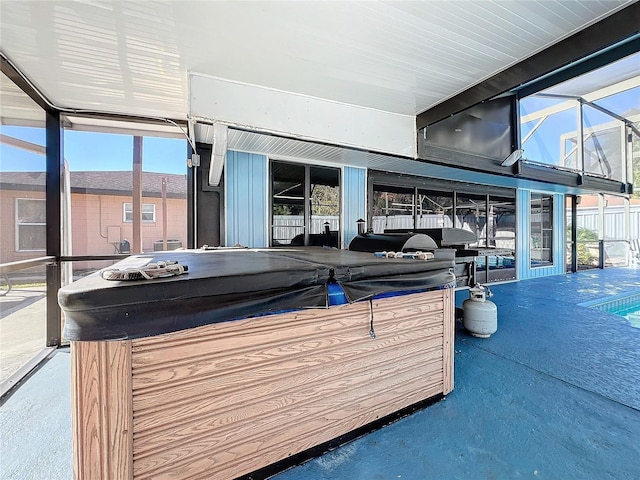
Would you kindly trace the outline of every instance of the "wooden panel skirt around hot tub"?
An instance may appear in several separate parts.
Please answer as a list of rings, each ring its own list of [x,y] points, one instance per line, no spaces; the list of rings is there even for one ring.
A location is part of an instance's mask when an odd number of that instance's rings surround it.
[[[423,400],[450,392],[453,387],[453,290],[448,289],[362,302],[325,309],[311,309],[215,324],[148,338],[122,341],[72,342],[74,471],[76,479],[231,479],[254,471],[331,440]]]

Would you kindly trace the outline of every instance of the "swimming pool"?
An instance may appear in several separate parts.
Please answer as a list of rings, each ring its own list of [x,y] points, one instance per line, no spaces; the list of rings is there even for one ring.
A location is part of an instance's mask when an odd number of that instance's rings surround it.
[[[602,299],[581,304],[583,306],[596,309],[621,316],[627,319],[633,327],[640,328],[640,292],[636,293],[621,295],[607,299]]]

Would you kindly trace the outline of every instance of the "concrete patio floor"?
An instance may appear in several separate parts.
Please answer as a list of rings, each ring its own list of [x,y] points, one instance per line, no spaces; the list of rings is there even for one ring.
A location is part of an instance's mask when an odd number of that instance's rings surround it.
[[[7,294],[0,297],[0,382],[7,380],[36,354],[41,351],[46,342],[46,292],[44,286],[30,286],[28,287],[15,287]]]
[[[510,479],[518,478],[553,479],[640,479],[640,330],[618,316],[578,304],[623,293],[640,292],[640,269],[618,268],[492,286],[499,314],[499,329],[489,340],[470,337],[457,321],[455,352],[455,389],[444,400],[278,475],[273,480]],[[0,409],[0,479],[72,479],[69,370],[69,349],[61,349],[9,398]],[[468,294],[461,290],[456,297],[459,306]]]

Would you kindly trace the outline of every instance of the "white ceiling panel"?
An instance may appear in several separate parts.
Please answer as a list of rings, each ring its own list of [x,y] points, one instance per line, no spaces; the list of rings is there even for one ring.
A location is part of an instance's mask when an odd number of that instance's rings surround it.
[[[0,73],[0,125],[25,126],[33,126],[43,128],[45,125],[45,113],[39,106],[10,80],[5,75]]]
[[[57,106],[84,110],[185,119],[189,113],[188,71],[244,83],[405,115],[414,115],[462,91],[628,5],[634,0],[579,0],[391,1],[178,1],[41,1],[1,0],[0,5],[0,49]]]

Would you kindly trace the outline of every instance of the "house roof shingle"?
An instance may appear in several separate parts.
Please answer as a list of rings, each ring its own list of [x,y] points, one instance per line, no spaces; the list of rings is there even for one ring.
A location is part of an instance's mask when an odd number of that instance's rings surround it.
[[[72,193],[83,192],[90,194],[107,193],[131,195],[133,180],[131,171],[70,171]],[[149,172],[142,172],[142,190],[144,196],[159,196],[162,191],[162,178],[167,178],[167,196],[175,198],[186,198],[186,175]],[[22,188],[30,190],[39,187],[44,188],[46,176],[45,172],[0,172],[0,184],[5,188],[18,189]]]

